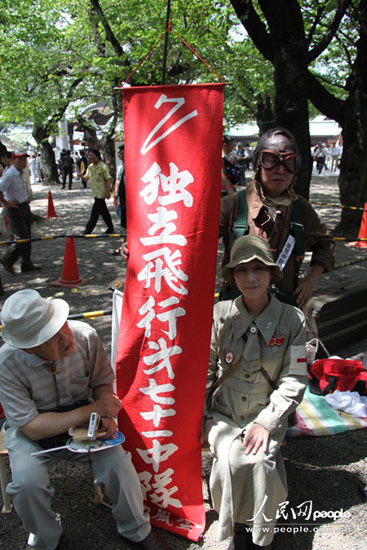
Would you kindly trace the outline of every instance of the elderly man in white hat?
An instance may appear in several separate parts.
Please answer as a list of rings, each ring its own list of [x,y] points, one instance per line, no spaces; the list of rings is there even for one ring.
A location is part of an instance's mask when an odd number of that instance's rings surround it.
[[[66,449],[35,455],[31,453],[57,446],[71,427],[88,423],[91,412],[97,412],[102,420],[102,427],[109,437],[115,433],[117,426],[114,420],[121,407],[119,399],[113,392],[114,373],[95,330],[85,323],[67,320],[69,308],[65,300],[55,299],[50,301],[41,297],[37,291],[28,289],[16,292],[5,301],[1,312],[2,336],[6,343],[0,348],[0,398],[6,417],[5,443],[8,448],[12,473],[12,482],[8,485],[7,492],[12,497],[15,508],[23,523],[25,530],[29,532],[28,545],[38,550],[53,550],[57,548],[62,532],[61,524],[51,506],[51,501],[54,491],[50,484],[47,466],[51,459],[89,460],[87,454],[72,453]],[[126,541],[143,550],[169,550],[168,545],[152,532],[148,517],[144,510],[140,483],[129,454],[119,445],[90,455],[95,484],[103,484],[105,493],[113,503],[112,512],[116,520],[118,532]]]

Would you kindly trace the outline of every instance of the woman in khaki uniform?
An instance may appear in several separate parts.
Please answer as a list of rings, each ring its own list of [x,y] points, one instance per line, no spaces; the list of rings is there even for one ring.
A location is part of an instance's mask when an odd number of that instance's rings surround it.
[[[307,380],[304,317],[299,309],[281,302],[268,293],[269,284],[278,282],[282,276],[266,240],[259,236],[250,235],[238,238],[232,248],[230,262],[222,269],[225,279],[239,288],[241,296],[232,301],[224,301],[216,304],[214,310],[207,389],[206,431],[214,458],[210,481],[211,493],[215,508],[219,514],[218,541],[233,535],[229,548],[236,550],[270,548],[278,506],[286,500],[287,492],[285,468],[279,450],[288,426],[288,417],[301,401]]]

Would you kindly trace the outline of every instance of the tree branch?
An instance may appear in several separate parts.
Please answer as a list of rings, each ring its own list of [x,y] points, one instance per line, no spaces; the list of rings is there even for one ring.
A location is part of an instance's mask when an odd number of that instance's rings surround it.
[[[328,79],[324,76],[322,75],[318,75],[317,77],[319,81],[325,82],[327,84],[345,91],[345,85],[340,84],[332,81]]]
[[[73,96],[73,92],[77,87],[83,80],[83,77],[79,77],[71,84],[67,93],[64,101],[62,106],[58,109],[55,112],[47,121],[47,122],[44,126],[45,133],[47,134],[47,138],[51,134],[55,124],[61,119],[65,112]]]
[[[314,19],[311,27],[307,37],[306,39],[308,44],[311,44],[312,39],[315,33],[317,27],[320,22],[324,12],[325,8],[324,6],[319,6],[317,9],[316,15]]]
[[[348,8],[353,0],[339,0],[337,9],[334,17],[327,30],[323,35],[323,37],[317,45],[309,51],[308,56],[308,63],[309,63],[316,59],[328,46],[335,35],[338,29],[340,23]]]
[[[344,110],[345,102],[337,98],[332,94],[326,90],[313,74],[308,70],[306,75],[306,79],[309,99],[310,99],[317,109],[330,118],[336,120],[343,128],[345,115]]]
[[[266,59],[272,62],[274,61],[274,55],[272,42],[264,24],[256,13],[251,0],[230,0],[233,7],[239,19],[257,48]]]
[[[115,36],[105,15],[100,5],[98,0],[90,0],[90,2],[94,11],[103,25],[106,35],[106,39],[110,42],[115,52],[118,57],[121,57],[125,54],[119,42]]]
[[[351,68],[353,63],[351,53],[351,46],[354,47],[355,43],[349,40],[349,37],[344,33],[339,30],[339,34],[345,39],[343,40],[338,39],[339,42],[343,50],[349,65]],[[348,47],[347,42],[349,42],[349,46]]]

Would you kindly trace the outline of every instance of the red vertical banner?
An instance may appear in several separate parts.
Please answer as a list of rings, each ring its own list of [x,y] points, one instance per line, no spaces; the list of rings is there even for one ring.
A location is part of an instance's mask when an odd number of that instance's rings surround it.
[[[153,525],[197,541],[206,526],[202,492],[200,432],[208,362],[216,266],[220,194],[223,101],[224,84],[199,85],[140,87],[124,90],[125,163],[129,257],[116,359],[117,390],[122,402],[119,425],[126,438],[125,448],[131,451]]]

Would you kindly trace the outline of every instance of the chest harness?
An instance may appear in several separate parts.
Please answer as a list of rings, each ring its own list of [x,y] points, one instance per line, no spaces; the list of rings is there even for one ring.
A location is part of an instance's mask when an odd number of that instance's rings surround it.
[[[292,211],[290,225],[290,235],[294,237],[295,241],[294,247],[295,257],[295,265],[294,286],[296,286],[301,271],[301,267],[305,253],[305,249],[304,226],[301,217],[301,212],[300,201],[298,198],[292,202]],[[236,219],[232,236],[229,247],[229,253],[236,239],[249,233],[248,220],[248,207],[246,199],[246,190],[241,190],[238,194],[238,205]],[[282,255],[282,251],[278,254],[278,258]]]

